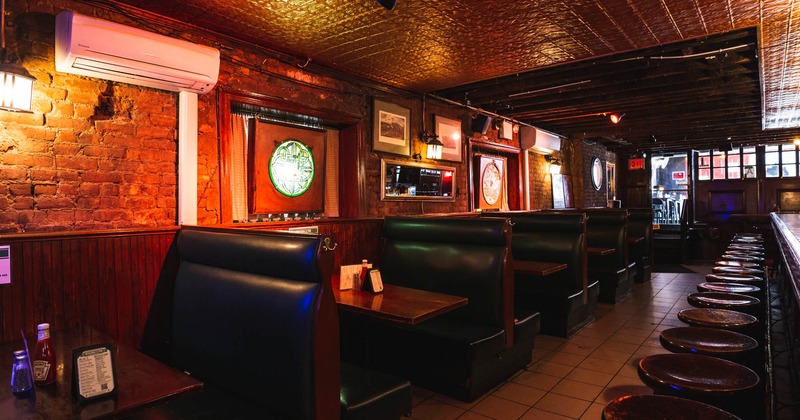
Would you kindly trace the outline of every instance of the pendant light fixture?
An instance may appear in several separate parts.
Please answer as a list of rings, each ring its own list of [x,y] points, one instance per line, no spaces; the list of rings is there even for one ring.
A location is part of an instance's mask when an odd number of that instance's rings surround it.
[[[14,52],[6,48],[5,39],[5,0],[0,0],[0,30],[0,110],[15,112],[31,113],[33,85],[34,78],[20,63],[18,55]]]

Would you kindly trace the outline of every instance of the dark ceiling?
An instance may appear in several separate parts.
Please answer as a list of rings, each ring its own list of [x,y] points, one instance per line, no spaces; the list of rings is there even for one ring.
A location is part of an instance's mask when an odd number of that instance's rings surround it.
[[[664,149],[724,142],[729,136],[734,144],[786,141],[799,132],[800,116],[800,2],[792,0],[586,0],[559,1],[399,0],[395,10],[386,10],[373,0],[120,0],[126,4],[285,53],[302,65],[311,59],[307,72],[323,67],[418,94],[432,93],[503,115],[571,137],[599,141],[617,149]],[[618,125],[609,124],[597,114],[613,112],[625,114]]]

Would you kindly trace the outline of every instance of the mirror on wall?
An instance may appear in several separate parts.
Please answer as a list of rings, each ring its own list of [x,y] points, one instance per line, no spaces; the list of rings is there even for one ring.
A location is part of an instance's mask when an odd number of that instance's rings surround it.
[[[381,200],[421,200],[444,201],[454,201],[455,183],[455,168],[451,167],[407,162],[385,160],[381,159],[381,179],[383,187],[381,191]]]

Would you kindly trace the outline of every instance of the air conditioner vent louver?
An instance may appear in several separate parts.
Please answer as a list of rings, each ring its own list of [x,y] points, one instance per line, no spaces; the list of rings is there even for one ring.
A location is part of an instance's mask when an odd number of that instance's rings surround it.
[[[88,17],[64,10],[56,17],[56,70],[59,71],[173,91],[188,91],[202,93],[210,91],[217,82],[219,70],[219,50],[114,23]]]

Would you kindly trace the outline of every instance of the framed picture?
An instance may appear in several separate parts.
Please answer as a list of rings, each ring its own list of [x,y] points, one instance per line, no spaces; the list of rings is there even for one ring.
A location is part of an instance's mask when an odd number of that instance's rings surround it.
[[[410,121],[411,113],[410,109],[386,102],[375,99],[373,109],[373,151],[386,152],[406,156],[410,156]]]
[[[435,116],[435,131],[443,145],[442,150],[442,160],[461,162],[461,153],[462,147],[461,122],[439,116]]]

